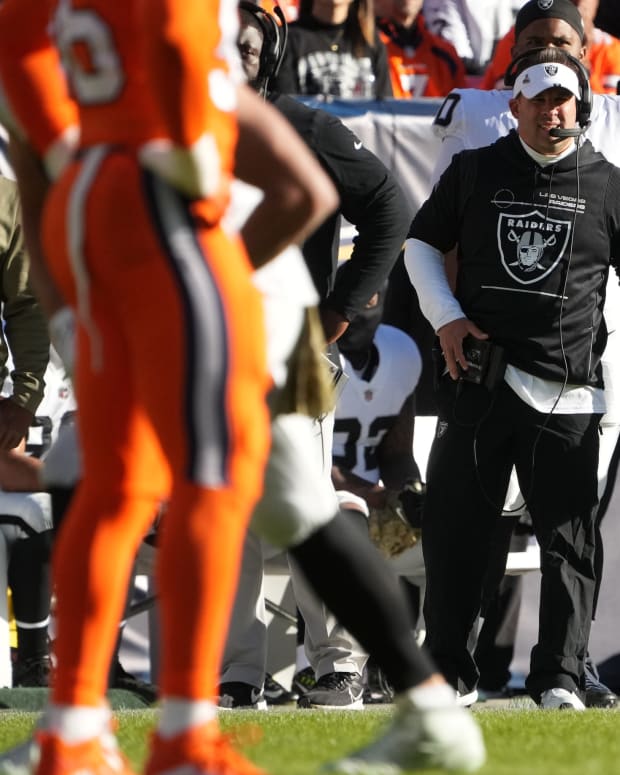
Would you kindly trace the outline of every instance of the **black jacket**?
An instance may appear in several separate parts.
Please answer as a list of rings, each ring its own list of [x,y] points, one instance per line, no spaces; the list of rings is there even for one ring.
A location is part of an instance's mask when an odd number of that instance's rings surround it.
[[[324,111],[311,108],[286,95],[271,93],[268,99],[291,123],[316,156],[334,183],[340,197],[340,209],[321,226],[304,244],[303,253],[321,300],[321,305],[340,313],[349,321],[364,307],[373,294],[379,290],[391,271],[404,242],[412,215],[404,193],[390,172],[378,158],[364,147],[357,137],[336,117]],[[358,229],[351,256],[334,282],[338,256],[340,213]]]
[[[620,170],[606,161],[586,140],[578,151],[543,169],[524,150],[515,130],[489,147],[458,153],[417,215],[408,234],[445,252],[458,244],[457,297],[466,315],[506,349],[508,362],[536,376],[560,382],[566,377],[569,383],[601,385],[599,363],[607,338],[602,314],[606,282],[610,262],[617,266],[620,260]]]
[[[311,16],[307,16],[290,25],[285,55],[278,74],[273,84],[274,90],[286,94],[328,95],[344,98],[358,97],[373,98],[393,97],[386,50],[376,30],[373,46],[365,45],[363,55],[358,57],[353,51],[353,45],[347,29],[347,23],[336,25],[322,23]]]

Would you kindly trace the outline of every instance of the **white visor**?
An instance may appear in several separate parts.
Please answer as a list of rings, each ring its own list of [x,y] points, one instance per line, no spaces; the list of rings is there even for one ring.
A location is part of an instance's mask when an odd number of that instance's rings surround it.
[[[573,70],[565,65],[556,63],[540,63],[525,69],[516,79],[513,89],[513,97],[517,97],[521,92],[527,99],[532,99],[545,90],[557,87],[565,89],[572,93],[579,100],[581,96],[578,76]]]

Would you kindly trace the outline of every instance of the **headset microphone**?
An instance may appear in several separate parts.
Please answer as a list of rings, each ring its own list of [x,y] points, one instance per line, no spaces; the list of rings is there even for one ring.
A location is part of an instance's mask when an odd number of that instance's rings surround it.
[[[585,126],[570,128],[555,127],[549,130],[549,135],[556,138],[577,138],[583,135],[586,131],[589,125],[589,121]]]

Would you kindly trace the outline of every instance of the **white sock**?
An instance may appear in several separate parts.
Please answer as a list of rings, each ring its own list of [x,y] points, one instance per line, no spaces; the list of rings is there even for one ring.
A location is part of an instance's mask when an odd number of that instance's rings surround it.
[[[295,673],[300,672],[306,668],[311,666],[306,654],[304,645],[298,645],[296,648],[296,660]]]
[[[46,712],[46,719],[45,728],[50,732],[62,738],[62,740],[70,744],[76,744],[98,736],[109,729],[111,714],[109,707],[104,705],[98,707],[86,706],[52,705]]]
[[[454,689],[448,683],[439,683],[426,686],[417,686],[407,691],[400,696],[397,701],[401,701],[412,704],[415,707],[422,710],[456,706],[456,694]]]
[[[191,727],[204,724],[216,718],[217,709],[213,702],[206,700],[194,701],[182,698],[166,698],[162,700],[161,713],[158,728],[158,734],[163,738],[167,739],[175,736]]]

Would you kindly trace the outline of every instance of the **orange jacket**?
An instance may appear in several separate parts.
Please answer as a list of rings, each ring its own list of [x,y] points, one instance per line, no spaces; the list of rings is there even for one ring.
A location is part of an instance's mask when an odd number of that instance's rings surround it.
[[[452,44],[431,33],[425,26],[423,16],[419,14],[413,27],[406,29],[398,25],[393,19],[383,18],[378,21],[380,36],[387,50],[390,75],[394,96],[401,98],[436,97],[445,96],[454,88],[461,88],[465,86],[465,71],[464,66]]]
[[[600,30],[595,29],[593,39],[588,46],[587,57],[585,64],[590,74],[590,80],[592,91],[596,93],[609,93],[616,94],[620,77],[620,40]],[[480,88],[487,89],[502,88],[504,74],[512,59],[511,51],[515,42],[514,27],[498,42],[494,55],[485,72]]]

